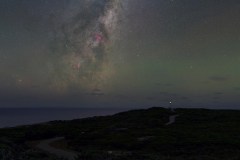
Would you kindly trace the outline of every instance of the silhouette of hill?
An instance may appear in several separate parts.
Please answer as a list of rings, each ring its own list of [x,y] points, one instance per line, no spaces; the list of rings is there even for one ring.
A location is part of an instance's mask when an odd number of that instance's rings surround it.
[[[2,157],[10,155],[16,159],[59,159],[53,155],[49,155],[46,151],[37,150],[36,146],[40,141],[51,138],[60,137],[65,137],[61,141],[51,144],[55,147],[73,151],[79,153],[79,157],[76,159],[87,160],[127,159],[134,160],[144,159],[155,160],[167,160],[175,159],[179,160],[202,159],[210,160],[219,159],[226,159],[228,160],[240,158],[240,111],[232,110],[185,109],[179,108],[175,110],[157,107],[146,109],[133,110],[108,116],[93,117],[81,119],[77,119],[68,121],[53,121],[39,124],[9,128],[0,129],[0,146]],[[166,125],[169,121],[169,117],[178,115],[173,123]]]

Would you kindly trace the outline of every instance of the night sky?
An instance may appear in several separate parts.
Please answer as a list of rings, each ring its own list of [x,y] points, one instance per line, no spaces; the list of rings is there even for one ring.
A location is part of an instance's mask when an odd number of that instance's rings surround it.
[[[178,107],[231,108],[240,109],[240,0],[234,0],[34,0],[0,0],[0,107],[117,107],[149,107],[153,106]]]

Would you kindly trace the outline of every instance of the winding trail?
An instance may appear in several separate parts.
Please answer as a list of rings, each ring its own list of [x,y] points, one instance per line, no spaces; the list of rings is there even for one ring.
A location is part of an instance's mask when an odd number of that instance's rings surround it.
[[[169,121],[166,123],[164,124],[166,125],[170,125],[174,123],[175,123],[176,119],[176,117],[180,116],[177,114],[174,115],[170,115],[169,117]],[[171,108],[171,112],[176,113],[174,108]]]
[[[76,153],[72,151],[68,151],[56,148],[51,146],[50,144],[56,141],[62,140],[65,138],[63,137],[57,137],[55,138],[47,139],[40,142],[36,147],[44,151],[48,152],[57,156],[60,158],[65,158],[69,160],[73,160],[77,157],[77,153]]]
[[[169,121],[164,125],[169,125],[175,123],[176,119],[176,117],[180,116],[178,115],[173,115],[169,116]]]

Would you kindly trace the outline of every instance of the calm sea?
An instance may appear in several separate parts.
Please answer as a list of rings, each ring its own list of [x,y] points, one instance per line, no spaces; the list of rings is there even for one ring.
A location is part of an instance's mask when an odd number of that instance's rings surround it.
[[[7,127],[11,127],[20,125],[24,125],[37,123],[50,121],[55,120],[68,120],[96,116],[111,115],[122,111],[126,111],[130,109],[111,109],[101,109],[96,109],[76,108],[0,108],[0,128]]]

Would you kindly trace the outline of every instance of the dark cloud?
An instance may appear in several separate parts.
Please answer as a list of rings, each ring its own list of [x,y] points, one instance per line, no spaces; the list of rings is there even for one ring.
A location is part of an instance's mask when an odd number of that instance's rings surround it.
[[[223,95],[225,93],[221,92],[214,92],[214,95]]]
[[[167,86],[165,87],[171,87],[175,85],[171,83],[167,83],[163,85]]]
[[[93,89],[91,93],[88,93],[88,95],[97,96],[101,96],[105,95],[104,91],[103,93],[101,89],[96,88],[94,89]]]
[[[158,94],[163,97],[170,97],[175,98],[179,96],[177,93],[161,92],[158,93]]]
[[[160,92],[157,93],[160,95],[169,95],[169,93],[164,91]]]
[[[224,82],[229,80],[229,77],[223,76],[212,76],[208,78],[211,80],[217,82]]]
[[[180,99],[183,100],[188,100],[189,98],[185,96],[181,96]]]
[[[167,87],[171,87],[175,85],[172,83],[164,83],[158,82],[154,84],[157,86]]]
[[[147,97],[146,98],[146,99],[152,101],[152,100],[156,100],[156,97],[149,96]]]
[[[240,87],[234,87],[233,89],[237,91],[240,91]]]
[[[93,92],[91,93],[90,94],[90,95],[95,96],[102,96],[106,94],[102,93],[97,92],[99,93]]]
[[[214,96],[213,98],[214,100],[218,100],[222,98],[218,96]]]
[[[102,92],[102,90],[98,88],[96,88],[92,90],[94,91],[92,92]]]

